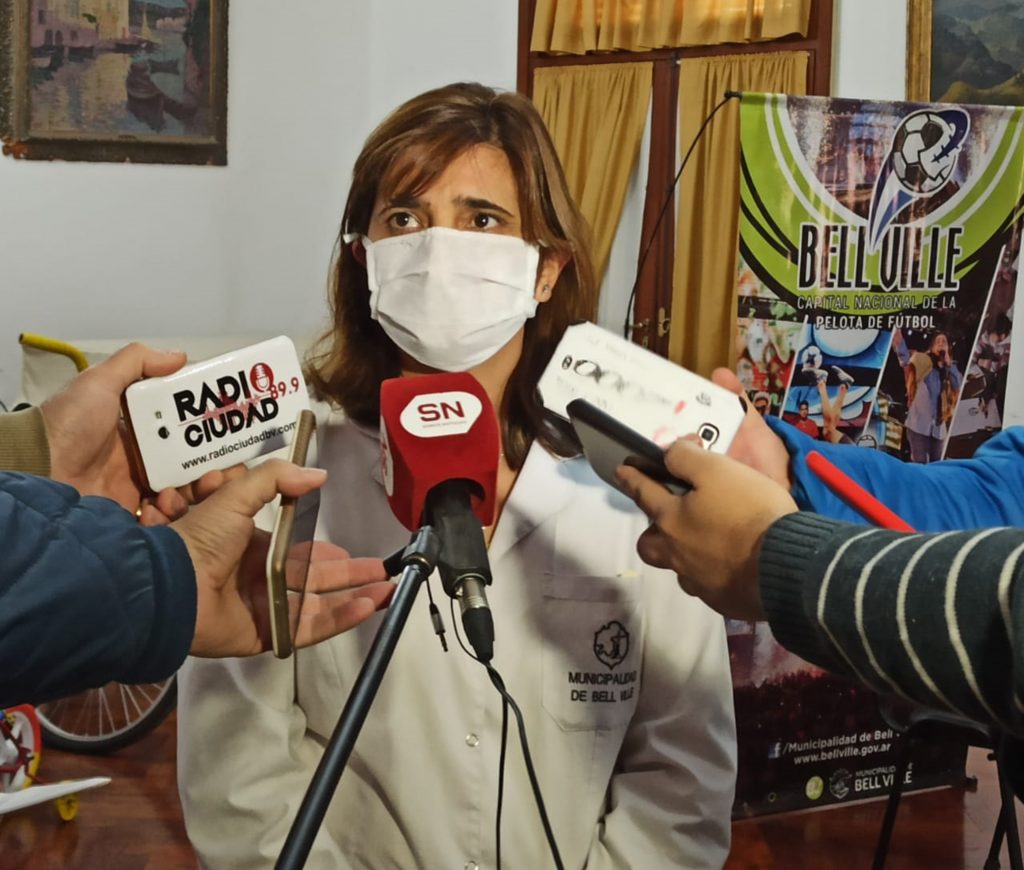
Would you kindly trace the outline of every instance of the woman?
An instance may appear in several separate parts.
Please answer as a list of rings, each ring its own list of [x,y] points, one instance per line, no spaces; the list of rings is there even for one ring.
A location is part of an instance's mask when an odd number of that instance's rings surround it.
[[[893,347],[903,368],[906,385],[908,410],[905,426],[912,462],[924,464],[940,460],[960,389],[962,377],[951,354],[948,336],[943,332],[937,332],[932,335],[927,352],[912,351],[907,347],[900,330],[895,330],[893,337]]]
[[[465,83],[428,92],[399,107],[368,139],[355,166],[333,278],[334,326],[309,376],[317,395],[331,405],[319,428],[319,462],[331,472],[319,515],[319,536],[346,545],[354,555],[383,556],[409,539],[388,508],[379,472],[378,399],[381,379],[444,370],[469,370],[487,390],[500,418],[503,450],[498,481],[498,520],[487,532],[494,583],[488,592],[496,633],[494,664],[521,708],[548,815],[566,867],[720,867],[727,855],[735,760],[731,691],[723,622],[702,604],[677,596],[672,575],[642,565],[633,544],[647,522],[624,497],[602,485],[586,464],[570,431],[547,420],[535,385],[566,325],[594,311],[593,282],[582,221],[570,198],[552,144],[534,107],[520,96]],[[502,703],[481,666],[460,651],[442,652],[422,602],[407,624],[311,854],[309,867],[494,867]],[[371,619],[363,629],[283,661],[213,668],[196,661],[181,679],[179,778],[188,831],[205,864],[218,867],[268,867],[274,860],[379,624]],[[505,762],[502,856],[507,867],[552,866],[520,753],[512,748]]]

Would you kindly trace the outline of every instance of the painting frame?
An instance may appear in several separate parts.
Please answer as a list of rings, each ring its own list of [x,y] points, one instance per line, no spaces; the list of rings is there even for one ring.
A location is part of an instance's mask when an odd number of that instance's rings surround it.
[[[932,0],[908,0],[907,11],[907,55],[906,78],[906,96],[908,100],[918,102],[931,102],[930,92],[932,61],[932,22],[933,4]]]
[[[183,135],[157,132],[123,133],[74,131],[34,133],[31,124],[31,53],[30,36],[32,0],[0,0],[0,138],[3,154],[19,159],[158,164],[199,164],[223,166],[227,163],[228,0],[209,0],[210,26],[208,83],[208,135]]]

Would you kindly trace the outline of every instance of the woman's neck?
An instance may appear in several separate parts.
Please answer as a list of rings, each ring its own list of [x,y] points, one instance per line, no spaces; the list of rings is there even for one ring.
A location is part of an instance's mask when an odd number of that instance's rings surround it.
[[[522,355],[524,330],[520,329],[513,338],[488,359],[467,371],[480,383],[490,400],[501,423],[502,405],[508,382]],[[436,370],[428,368],[409,358],[403,358],[401,372],[402,376],[413,376],[425,374],[437,374]]]

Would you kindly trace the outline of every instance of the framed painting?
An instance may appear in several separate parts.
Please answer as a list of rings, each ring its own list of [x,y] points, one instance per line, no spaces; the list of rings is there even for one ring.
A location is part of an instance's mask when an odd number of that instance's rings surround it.
[[[1010,105],[1024,105],[1024,0],[908,0],[907,83],[907,99],[915,101]]]
[[[227,0],[0,0],[0,132],[4,154],[25,159],[226,165],[227,65]]]

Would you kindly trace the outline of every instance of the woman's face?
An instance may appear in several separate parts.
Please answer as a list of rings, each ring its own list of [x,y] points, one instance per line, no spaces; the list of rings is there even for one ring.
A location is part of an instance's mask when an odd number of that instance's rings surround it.
[[[947,336],[941,333],[939,333],[933,338],[931,346],[931,352],[934,354],[948,353],[949,346]]]
[[[488,145],[477,145],[465,151],[453,160],[433,183],[418,195],[409,197],[396,197],[385,191],[379,192],[374,205],[367,235],[372,242],[433,227],[442,227],[466,231],[523,237],[517,185],[507,156],[501,149]],[[540,303],[549,299],[562,265],[545,256],[541,263],[534,296]]]
[[[493,234],[523,238],[523,230],[517,183],[507,156],[499,147],[478,144],[454,158],[428,187],[414,195],[396,194],[394,190],[403,188],[403,163],[399,157],[397,179],[385,178],[373,206],[366,235],[373,242],[434,228],[452,229],[467,233]],[[468,369],[488,388],[496,405],[504,386],[521,357],[526,327],[522,326],[508,341],[482,362]],[[566,258],[546,250],[541,257],[533,293],[539,303],[549,301]],[[420,373],[434,370],[403,350],[399,350],[402,372]],[[354,241],[352,250],[358,260],[365,262],[361,241]]]

